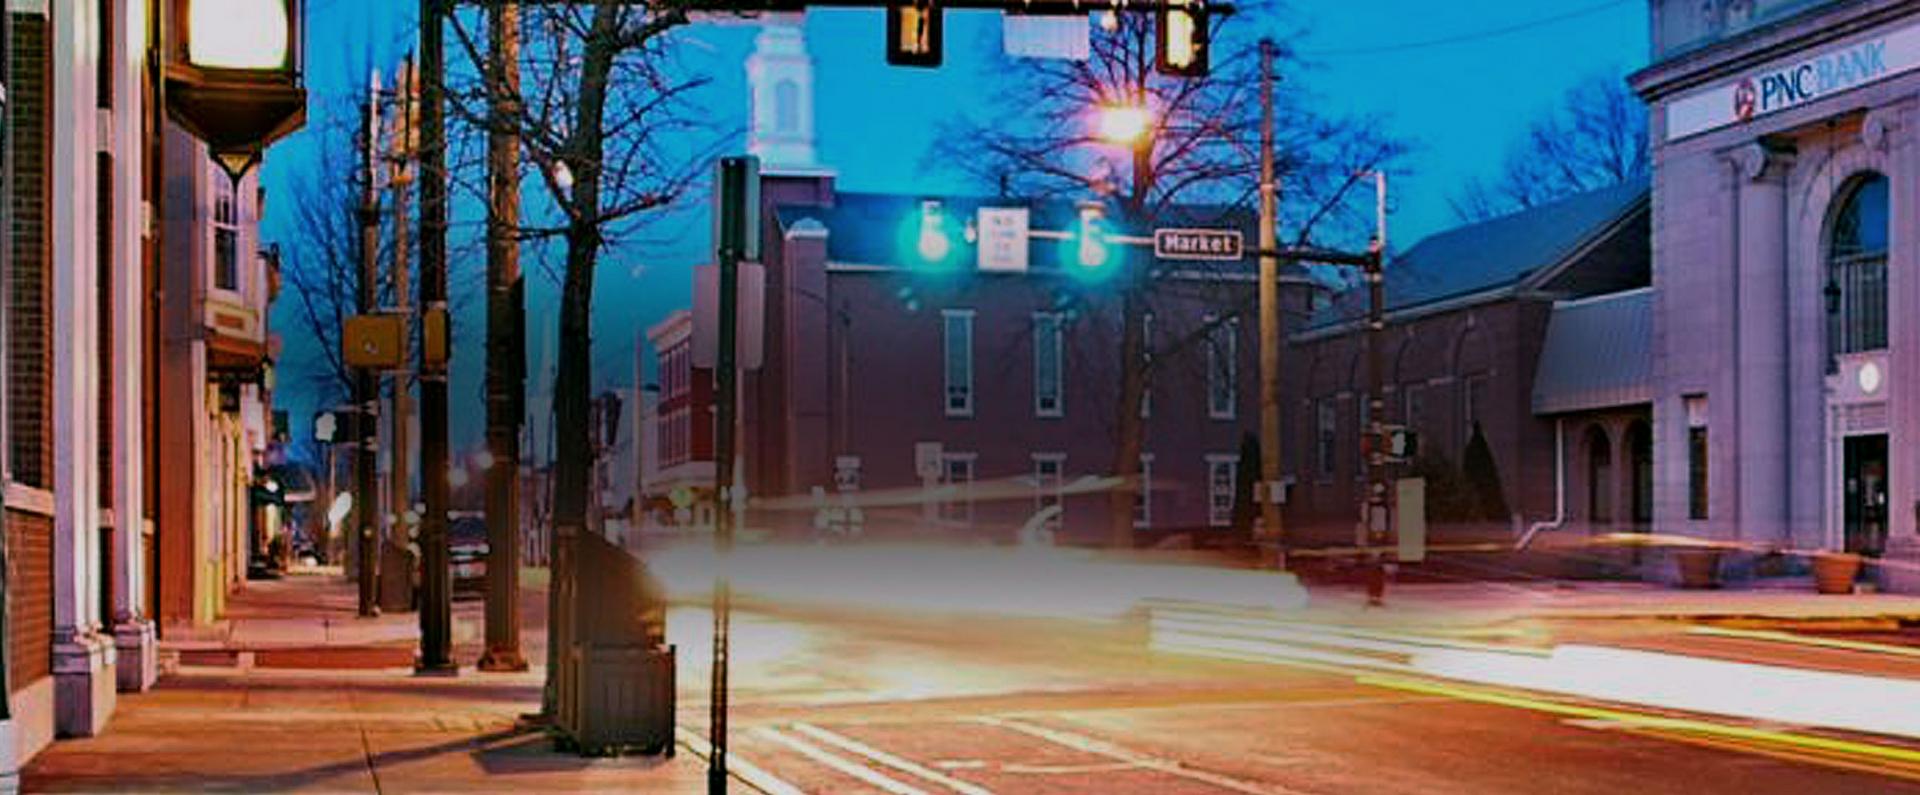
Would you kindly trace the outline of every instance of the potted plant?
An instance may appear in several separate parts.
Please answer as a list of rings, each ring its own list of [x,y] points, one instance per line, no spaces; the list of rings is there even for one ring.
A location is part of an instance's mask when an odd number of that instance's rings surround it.
[[[1853,592],[1855,582],[1862,565],[1861,555],[1845,552],[1823,551],[1814,554],[1812,566],[1817,592],[1821,594],[1848,594]]]
[[[1681,587],[1692,589],[1706,589],[1718,587],[1721,550],[1710,546],[1691,546],[1675,549],[1674,556],[1679,574]]]

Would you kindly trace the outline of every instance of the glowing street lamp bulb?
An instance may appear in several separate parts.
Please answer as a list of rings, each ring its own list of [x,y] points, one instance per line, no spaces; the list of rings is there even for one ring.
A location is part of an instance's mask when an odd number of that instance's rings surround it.
[[[1099,14],[1099,22],[1102,29],[1109,32],[1116,31],[1120,26],[1120,21],[1116,11],[1110,9]]]
[[[1102,139],[1115,144],[1132,144],[1144,135],[1150,123],[1149,112],[1143,107],[1135,105],[1113,105],[1105,107],[1100,111],[1099,122],[1099,134]]]
[[[286,0],[190,0],[187,37],[189,62],[199,66],[232,69],[266,70],[283,68],[286,64],[289,52],[290,24]]]
[[[463,488],[468,485],[469,479],[468,472],[463,468],[452,468],[448,474],[449,484],[455,488]]]
[[[475,466],[482,470],[489,470],[495,465],[495,460],[490,451],[483,449],[475,454],[474,459]]]

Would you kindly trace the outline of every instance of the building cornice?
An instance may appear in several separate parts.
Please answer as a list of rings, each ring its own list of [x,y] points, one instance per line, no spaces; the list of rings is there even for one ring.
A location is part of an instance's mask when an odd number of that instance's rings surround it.
[[[1722,80],[1805,50],[1847,38],[1903,18],[1920,14],[1920,0],[1900,0],[1888,3],[1883,0],[1855,0],[1823,9],[1814,9],[1781,19],[1745,33],[1663,59],[1629,76],[1628,81],[1648,103],[1666,99],[1681,91]]]

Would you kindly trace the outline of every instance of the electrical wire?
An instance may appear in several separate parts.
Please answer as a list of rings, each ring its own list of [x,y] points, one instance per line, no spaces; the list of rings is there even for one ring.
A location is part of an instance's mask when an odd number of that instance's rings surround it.
[[[1568,21],[1624,5],[1628,0],[1606,0],[1604,1],[1555,15],[1483,30],[1440,37],[1392,44],[1321,50],[1303,50],[1298,53],[1301,57],[1320,58],[1383,54],[1433,48],[1480,41],[1512,35]]]

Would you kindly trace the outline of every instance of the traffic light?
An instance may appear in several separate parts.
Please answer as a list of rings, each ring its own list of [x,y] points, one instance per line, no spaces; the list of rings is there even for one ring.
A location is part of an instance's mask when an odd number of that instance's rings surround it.
[[[899,228],[898,239],[902,260],[918,270],[945,270],[957,262],[958,247],[954,241],[958,230],[939,200],[929,199],[921,201],[919,212],[908,216]]]
[[[931,0],[918,0],[904,5],[889,5],[886,10],[887,38],[887,61],[890,65],[921,67],[939,67],[942,59],[943,11]]]
[[[1060,268],[1065,274],[1082,281],[1101,281],[1114,272],[1122,254],[1111,239],[1113,232],[1109,230],[1104,207],[1094,201],[1078,205],[1076,228],[1060,241]]]
[[[1203,0],[1164,0],[1156,15],[1156,34],[1157,38],[1156,67],[1159,72],[1166,75],[1186,77],[1202,77],[1209,73],[1209,37],[1208,14]]]

